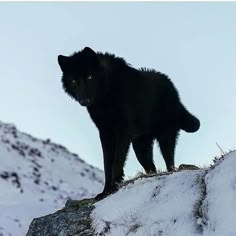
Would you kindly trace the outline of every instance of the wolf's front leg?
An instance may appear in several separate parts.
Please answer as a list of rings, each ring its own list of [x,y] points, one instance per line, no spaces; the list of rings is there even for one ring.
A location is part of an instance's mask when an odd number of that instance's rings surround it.
[[[121,183],[123,181],[124,173],[124,166],[127,155],[129,148],[131,142],[127,134],[123,132],[119,132],[116,137],[116,141],[115,154],[113,163],[112,178],[113,187],[113,191],[117,190],[119,183]]]
[[[102,146],[104,163],[105,181],[105,185],[103,191],[94,198],[97,200],[98,200],[102,199],[107,196],[111,192],[112,188],[112,169],[114,160],[115,152],[115,136],[113,132],[109,131],[101,131],[100,129],[100,138]]]

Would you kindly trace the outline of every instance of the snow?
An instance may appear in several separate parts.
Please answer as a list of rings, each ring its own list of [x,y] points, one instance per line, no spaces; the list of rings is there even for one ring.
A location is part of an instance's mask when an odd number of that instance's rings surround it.
[[[188,170],[149,177],[140,178],[124,186],[116,193],[95,204],[95,208],[92,213],[93,223],[97,235],[118,236],[209,236],[236,236],[236,150],[217,160],[212,167],[198,170]],[[89,198],[94,196],[103,189],[103,172],[89,165],[79,158],[79,156],[70,152],[63,146],[53,143],[49,140],[40,140],[19,131],[13,125],[0,123],[0,236],[22,236],[26,234],[29,225],[33,218],[48,214],[62,208],[68,198],[76,199]]]
[[[15,236],[22,236],[26,234],[29,225],[33,218],[48,214],[62,208],[68,198],[79,199],[93,197],[103,189],[103,172],[89,165],[82,160],[77,155],[70,152],[63,146],[53,143],[49,140],[40,140],[17,130],[14,125],[6,124],[0,122],[0,214],[0,236],[10,235]]]
[[[176,172],[172,174],[138,179],[122,188],[116,193],[95,204],[95,208],[92,213],[93,223],[97,235],[127,236],[180,236],[184,235],[193,236],[236,236],[236,150],[226,155],[212,167],[198,170]]]
[[[209,221],[207,225],[204,229],[205,235],[211,236],[215,235],[234,236],[236,235],[236,152],[232,152],[227,155],[227,158],[218,165],[211,171],[206,176],[207,193],[207,197],[205,200],[205,204],[208,208],[207,215]]]

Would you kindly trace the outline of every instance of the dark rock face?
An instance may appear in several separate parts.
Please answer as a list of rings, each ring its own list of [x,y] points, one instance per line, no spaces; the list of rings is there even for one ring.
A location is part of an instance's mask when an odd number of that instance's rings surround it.
[[[94,199],[83,199],[85,200],[78,201],[68,200],[64,208],[52,214],[38,218],[34,219],[33,220],[30,225],[29,230],[26,236],[94,236],[94,231],[91,226],[90,212],[94,209],[94,205],[93,207]]]

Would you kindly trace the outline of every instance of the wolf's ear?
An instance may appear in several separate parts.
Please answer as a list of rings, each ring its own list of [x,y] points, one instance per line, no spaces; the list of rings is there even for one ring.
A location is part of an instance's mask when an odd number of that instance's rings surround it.
[[[70,60],[70,58],[62,55],[59,55],[58,58],[58,63],[62,71],[63,72],[64,72],[68,69]]]
[[[95,65],[98,63],[98,57],[95,51],[94,51],[90,48],[89,47],[85,47],[83,50],[83,53],[87,58],[89,62]]]
[[[83,53],[90,56],[97,56],[96,52],[94,52],[90,47],[86,47],[83,49]]]

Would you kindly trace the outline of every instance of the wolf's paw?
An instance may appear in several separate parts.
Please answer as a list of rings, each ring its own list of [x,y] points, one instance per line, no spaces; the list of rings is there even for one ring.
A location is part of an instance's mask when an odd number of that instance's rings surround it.
[[[102,200],[103,199],[109,195],[110,193],[108,191],[104,191],[100,193],[95,197],[96,202],[97,201]]]
[[[176,172],[177,170],[178,169],[174,166],[171,166],[167,168],[167,171],[170,172]]]
[[[116,183],[112,184],[109,188],[110,189],[104,189],[103,192],[102,192],[95,197],[95,200],[101,200],[108,196],[109,195],[115,193],[117,190],[118,192],[119,187],[118,183]]]

